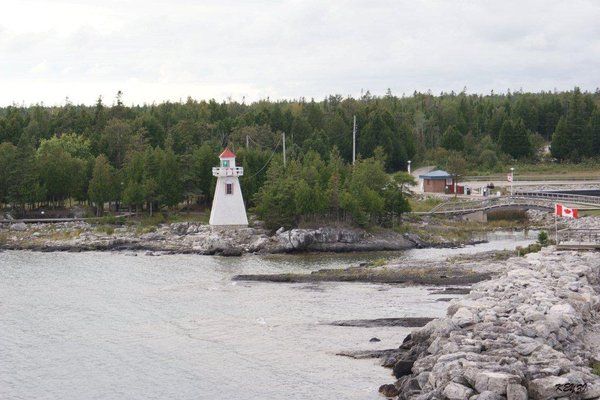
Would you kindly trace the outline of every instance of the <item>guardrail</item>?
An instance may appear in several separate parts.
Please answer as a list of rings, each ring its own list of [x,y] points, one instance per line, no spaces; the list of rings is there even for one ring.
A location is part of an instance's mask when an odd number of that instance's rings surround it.
[[[600,244],[600,229],[576,229],[568,228],[557,231],[559,243],[562,242],[590,243]]]
[[[514,178],[513,184],[517,184],[520,181],[600,181],[600,176],[589,176],[567,175],[562,176],[560,175],[515,175]],[[462,182],[478,182],[501,181],[506,181],[508,173],[507,174],[483,176],[464,176],[461,178]]]
[[[600,205],[600,197],[595,196],[583,195],[579,195],[562,193],[540,192],[526,192],[520,191],[515,193],[517,196],[521,196],[529,198],[541,198],[553,200],[564,201],[581,204]]]
[[[518,193],[512,196],[489,197],[480,200],[452,201],[440,204],[436,206],[427,212],[419,212],[415,214],[462,214],[480,211],[485,211],[497,208],[515,206],[527,206],[533,208],[541,208],[553,210],[556,201],[567,201],[570,203],[595,206],[600,206],[600,197],[562,194],[535,192],[530,193]]]

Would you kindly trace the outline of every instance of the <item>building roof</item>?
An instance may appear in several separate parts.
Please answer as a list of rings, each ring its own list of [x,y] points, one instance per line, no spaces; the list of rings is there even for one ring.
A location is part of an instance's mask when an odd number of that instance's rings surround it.
[[[232,151],[227,148],[226,147],[222,153],[221,153],[219,157],[220,159],[227,158],[235,158],[236,156]]]
[[[439,179],[445,179],[453,177],[447,172],[442,170],[436,170],[428,173],[427,174],[419,175],[419,178],[424,179],[430,179],[434,180]]]

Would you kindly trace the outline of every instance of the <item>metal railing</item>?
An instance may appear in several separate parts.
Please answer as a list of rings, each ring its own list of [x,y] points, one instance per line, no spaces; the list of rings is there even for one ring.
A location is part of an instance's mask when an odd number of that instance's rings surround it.
[[[518,181],[561,181],[600,181],[600,176],[561,175],[515,175],[514,185],[518,184]],[[499,175],[477,176],[465,176],[461,178],[463,182],[472,182],[507,181],[507,174],[501,174]]]
[[[600,244],[600,229],[580,229],[566,228],[558,231],[558,239],[559,243],[570,242],[577,244],[590,244],[588,243],[596,244]]]
[[[549,193],[538,196],[540,193],[534,192],[532,196],[530,193],[518,193],[512,196],[508,196],[490,197],[479,200],[451,201],[439,204],[427,212],[421,212],[416,214],[464,214],[479,211],[485,211],[497,208],[504,208],[513,206],[517,206],[535,208],[540,208],[552,210],[557,200],[577,204],[596,206],[600,205],[600,197]]]
[[[583,195],[569,194],[563,193],[541,192],[529,192],[519,191],[514,195],[530,198],[542,198],[556,201],[560,201],[580,204],[593,205],[600,205],[600,197],[595,196]]]
[[[243,167],[214,167],[213,166],[212,171],[213,176],[220,177],[224,177],[229,176],[234,177],[239,176],[243,176]]]

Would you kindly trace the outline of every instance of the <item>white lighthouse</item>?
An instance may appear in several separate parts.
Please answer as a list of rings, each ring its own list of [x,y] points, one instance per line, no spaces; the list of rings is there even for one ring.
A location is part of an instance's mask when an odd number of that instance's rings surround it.
[[[241,189],[238,177],[243,175],[243,168],[235,165],[235,154],[226,147],[220,155],[220,166],[212,169],[213,175],[217,177],[217,181],[212,206],[210,218],[209,222],[211,226],[233,227],[240,226],[247,226],[248,222]]]

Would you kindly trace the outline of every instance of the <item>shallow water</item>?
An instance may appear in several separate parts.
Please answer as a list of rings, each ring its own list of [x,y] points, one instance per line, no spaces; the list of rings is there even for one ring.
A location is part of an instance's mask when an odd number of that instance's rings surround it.
[[[0,254],[0,399],[214,399],[235,398],[258,399],[333,399],[378,399],[377,386],[392,381],[389,370],[380,367],[377,360],[355,360],[334,355],[337,351],[397,347],[410,328],[362,328],[330,326],[327,322],[348,319],[444,315],[448,303],[434,301],[441,296],[429,295],[426,287],[405,287],[389,285],[347,283],[287,284],[231,282],[233,274],[298,272],[347,266],[369,258],[421,257],[422,250],[399,253],[335,255],[281,256],[228,258],[186,255],[150,257],[119,253],[45,253],[8,251]],[[439,249],[429,257],[447,254],[449,249]],[[375,335],[383,341],[376,343],[368,342]],[[513,238],[513,247],[521,240]]]

